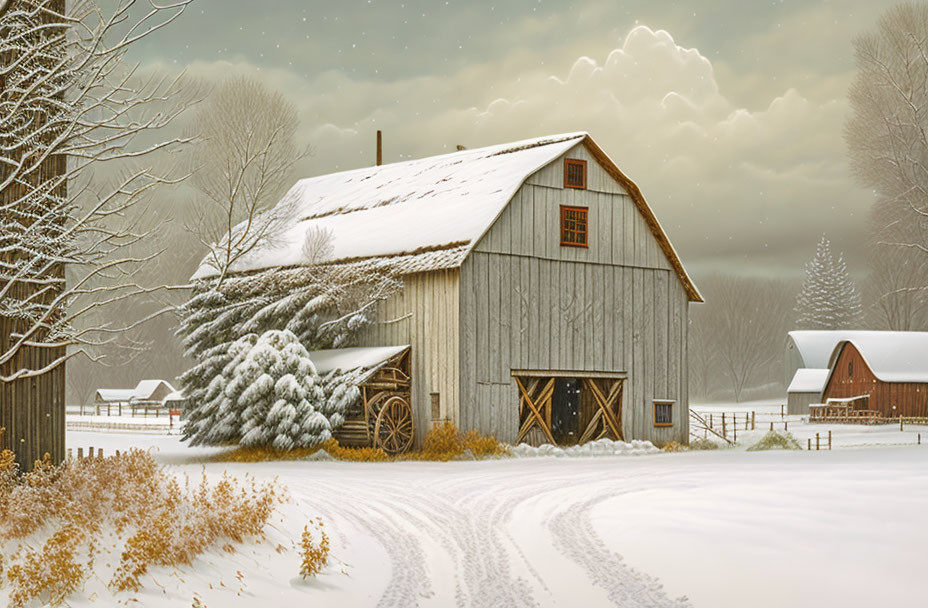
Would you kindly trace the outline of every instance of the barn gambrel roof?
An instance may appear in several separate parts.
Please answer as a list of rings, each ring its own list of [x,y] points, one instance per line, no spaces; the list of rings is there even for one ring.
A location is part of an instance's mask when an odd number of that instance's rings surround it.
[[[332,250],[326,262],[359,263],[404,274],[458,267],[497,219],[527,178],[581,142],[609,175],[619,182],[630,196],[684,286],[691,301],[703,301],[670,242],[636,185],[625,176],[587,133],[579,132],[544,137],[308,178],[297,182],[274,209],[287,215],[289,228],[271,244],[242,257],[230,270],[237,273],[308,264],[302,247],[309,229],[329,232]],[[204,279],[216,273],[205,261],[191,278]]]
[[[827,386],[833,374],[837,360],[846,345],[851,344],[855,347],[876,378],[883,382],[894,383],[928,383],[928,332],[900,331],[859,331],[849,338],[838,342],[830,356],[828,377],[824,385]]]

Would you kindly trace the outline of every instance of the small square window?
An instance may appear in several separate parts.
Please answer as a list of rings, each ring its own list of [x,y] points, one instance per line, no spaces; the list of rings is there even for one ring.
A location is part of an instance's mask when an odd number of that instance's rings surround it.
[[[582,207],[578,207],[560,206],[561,224],[561,246],[588,247],[588,208]]]
[[[564,172],[564,188],[571,188],[586,189],[587,185],[586,174],[587,176],[587,161],[576,159],[565,159]]]
[[[673,401],[654,401],[653,405],[654,415],[654,427],[668,427],[673,425]]]

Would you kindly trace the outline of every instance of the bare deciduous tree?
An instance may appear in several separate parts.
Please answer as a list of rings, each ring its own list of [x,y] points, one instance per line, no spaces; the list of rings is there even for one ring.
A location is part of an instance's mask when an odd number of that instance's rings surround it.
[[[853,171],[863,185],[874,190],[883,204],[898,207],[891,215],[917,223],[928,218],[928,83],[928,4],[903,3],[890,8],[880,19],[875,30],[859,36],[854,40],[857,74],[849,92],[849,99],[853,112],[845,127],[845,137]],[[902,232],[883,233],[884,243],[928,253],[923,231],[920,235]]]
[[[69,1],[67,11],[63,0],[11,0],[0,18],[0,217],[0,319],[11,320],[13,329],[0,354],[0,365],[11,371],[0,375],[2,382],[43,374],[137,324],[82,323],[104,307],[124,305],[136,296],[163,288],[141,286],[134,278],[139,266],[152,257],[132,254],[132,248],[148,235],[122,220],[128,212],[160,185],[171,181],[144,164],[149,154],[185,142],[183,137],[161,139],[152,134],[170,123],[183,110],[183,106],[166,107],[178,90],[179,78],[140,78],[135,68],[126,63],[126,53],[132,45],[176,20],[193,0],[175,0],[161,4],[118,0],[110,13],[89,0]],[[124,168],[109,188],[93,182],[92,171],[116,163]],[[17,354],[31,347],[61,354],[36,366],[28,364]]]
[[[870,233],[868,255],[869,273],[864,284],[869,322],[874,328],[901,331],[915,331],[928,329],[928,257],[912,249],[899,247],[890,243],[916,241],[925,229],[926,222],[913,222],[911,215],[905,209],[890,201],[881,201],[874,205],[870,215]]]
[[[781,381],[780,374],[781,365],[777,365],[791,320],[794,289],[782,281],[719,275],[715,275],[700,280],[700,287],[706,298],[706,304],[693,310],[691,335],[695,341],[688,350],[709,349],[713,355],[689,359],[695,365],[692,373],[706,385],[703,389],[711,395],[713,381],[717,389],[725,379],[735,401],[741,401],[747,389],[753,386]]]
[[[257,79],[239,77],[221,85],[198,110],[196,129],[200,140],[193,150],[191,163],[192,183],[199,191],[205,204],[194,206],[195,215],[191,230],[208,250],[206,261],[214,270],[221,285],[231,267],[239,260],[260,246],[267,246],[287,226],[289,218],[286,207],[276,206],[285,189],[291,185],[293,166],[311,152],[296,145],[294,134],[299,123],[295,107],[278,92],[272,92]]]

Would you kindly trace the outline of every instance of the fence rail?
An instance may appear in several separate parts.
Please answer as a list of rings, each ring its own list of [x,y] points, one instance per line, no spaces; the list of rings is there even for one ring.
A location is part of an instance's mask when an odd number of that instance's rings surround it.
[[[67,406],[66,410],[69,415],[92,416],[123,416],[126,411],[131,417],[168,417],[172,409],[157,402],[157,405],[151,403],[147,404],[99,403],[75,406]]]

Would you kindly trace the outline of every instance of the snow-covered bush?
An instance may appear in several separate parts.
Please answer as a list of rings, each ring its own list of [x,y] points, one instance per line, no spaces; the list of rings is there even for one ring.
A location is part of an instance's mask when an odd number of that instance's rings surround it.
[[[197,410],[197,418],[188,422],[187,434],[193,444],[237,443],[249,447],[270,446],[277,450],[312,447],[331,438],[333,429],[343,423],[345,411],[353,390],[333,375],[327,378],[332,394],[327,396],[322,378],[318,375],[306,349],[290,330],[269,330],[258,336],[251,334],[239,338],[225,352],[229,357],[219,374],[212,379],[205,394],[205,400]]]
[[[787,432],[781,433],[774,431],[770,431],[759,441],[747,449],[747,451],[784,450],[801,450],[802,448],[792,434]]]

